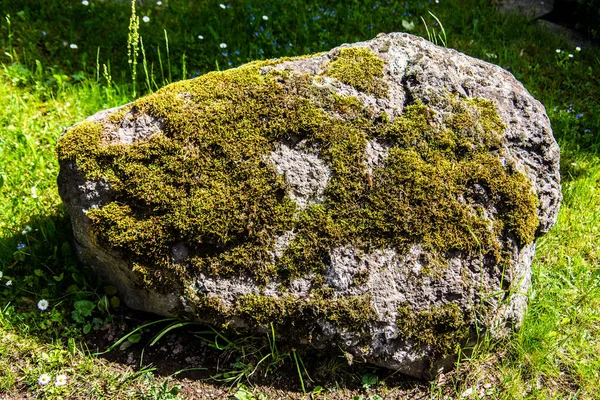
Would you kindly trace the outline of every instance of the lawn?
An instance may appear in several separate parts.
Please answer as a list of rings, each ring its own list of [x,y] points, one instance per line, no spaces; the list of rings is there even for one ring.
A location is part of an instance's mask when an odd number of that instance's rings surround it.
[[[64,1],[0,0],[0,191],[0,399],[27,398],[137,398],[144,399],[207,398],[267,399],[276,398],[362,399],[399,398],[568,398],[587,399],[600,398],[600,61],[599,47],[573,45],[566,37],[520,15],[502,14],[489,0],[380,1],[362,0],[322,0],[156,1],[139,1],[134,20],[130,2],[112,0]],[[251,60],[300,55],[328,50],[340,44],[371,39],[379,32],[407,31],[508,69],[545,106],[561,150],[562,206],[556,226],[538,242],[528,309],[521,331],[503,341],[486,340],[466,355],[456,368],[431,382],[416,381],[333,354],[319,354],[288,348],[275,331],[264,337],[250,337],[135,312],[123,306],[118,292],[77,261],[72,247],[70,221],[57,193],[58,166],[54,149],[58,136],[69,126],[102,109],[120,105],[175,81],[238,66]]]

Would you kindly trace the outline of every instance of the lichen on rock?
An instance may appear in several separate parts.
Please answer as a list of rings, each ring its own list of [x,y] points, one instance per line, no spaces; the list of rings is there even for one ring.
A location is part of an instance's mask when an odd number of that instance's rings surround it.
[[[541,181],[532,163],[523,161],[524,153],[511,138],[514,121],[507,121],[494,96],[465,96],[451,87],[440,87],[435,97],[421,96],[396,71],[419,45],[427,52],[441,51],[407,35],[389,35],[356,47],[344,47],[310,58],[262,61],[170,85],[125,107],[76,124],[59,139],[57,153],[61,165],[60,192],[71,213],[81,258],[102,272],[119,270],[117,288],[128,293],[131,305],[150,311],[250,330],[270,326],[315,347],[334,344],[369,361],[421,377],[437,367],[441,359],[470,339],[475,309],[490,331],[506,323],[498,299],[483,302],[488,295],[506,290],[504,301],[510,302],[520,276],[525,276],[534,239],[547,226],[548,212],[540,209]],[[81,192],[95,186],[100,192],[92,204]],[[427,333],[425,340],[414,335],[420,330]],[[168,310],[160,301],[168,295]],[[398,97],[408,101],[393,106]],[[508,307],[518,320],[518,309]],[[78,182],[103,182],[96,186]],[[403,96],[388,96],[403,91]]]

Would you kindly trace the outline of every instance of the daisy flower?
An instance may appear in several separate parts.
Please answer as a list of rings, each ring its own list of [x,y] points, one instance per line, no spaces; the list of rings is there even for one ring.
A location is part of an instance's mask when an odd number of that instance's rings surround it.
[[[49,383],[51,379],[49,374],[43,374],[39,376],[38,381],[39,385],[43,386]]]
[[[67,381],[67,376],[63,374],[59,375],[57,375],[55,381],[55,386],[62,386],[66,385]]]
[[[42,311],[44,311],[48,308],[49,304],[49,302],[45,299],[41,299],[37,304],[38,309]]]

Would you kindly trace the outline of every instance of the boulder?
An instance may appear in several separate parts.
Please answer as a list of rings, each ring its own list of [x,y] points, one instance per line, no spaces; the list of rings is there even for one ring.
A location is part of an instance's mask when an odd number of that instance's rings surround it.
[[[475,343],[485,332],[495,337],[507,335],[520,325],[525,309],[536,240],[555,223],[560,203],[559,152],[544,109],[511,74],[501,68],[407,34],[394,33],[311,56],[255,62],[170,85],[122,107],[103,111],[68,129],[58,141],[59,190],[71,216],[79,257],[119,289],[123,302],[135,309],[252,332],[274,329],[279,337],[299,346],[342,350],[351,358],[427,378],[452,365],[459,348]]]

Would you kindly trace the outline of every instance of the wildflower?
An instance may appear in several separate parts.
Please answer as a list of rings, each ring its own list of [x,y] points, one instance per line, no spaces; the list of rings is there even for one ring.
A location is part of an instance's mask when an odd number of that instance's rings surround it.
[[[228,63],[228,66],[232,66],[232,62],[230,60]]]
[[[0,271],[0,280],[3,276],[3,273],[4,272]]]
[[[218,46],[223,49],[227,48],[227,44],[226,43],[222,43]]]
[[[38,309],[42,311],[44,311],[48,308],[49,304],[49,302],[45,299],[41,299],[37,304]]]
[[[262,18],[262,19],[266,21],[270,18],[266,15],[263,15]]]
[[[238,55],[240,55],[240,50],[235,50],[235,54]]]
[[[221,7],[219,8],[226,9],[226,6],[222,3],[218,5]]]
[[[11,286],[13,284],[12,280],[8,280],[5,285],[7,286]]]
[[[556,53],[561,53],[562,50],[560,49],[556,49]]]
[[[569,54],[568,56],[569,58],[573,58],[575,56],[573,54]]]
[[[72,49],[76,49],[79,47],[75,44],[73,43],[68,46]]]
[[[86,0],[82,0],[82,5],[87,6],[89,5],[89,2]]]
[[[27,246],[23,243],[21,243],[17,245],[17,249],[20,250],[26,247]]]
[[[51,378],[50,379],[50,375],[46,374],[41,374],[38,379],[38,383],[42,386],[43,386],[49,383]]]
[[[42,35],[45,36],[46,36],[47,32],[46,34],[46,31],[42,31]]]
[[[226,52],[222,52],[222,56],[224,57],[228,57],[228,53]]]
[[[62,386],[66,385],[67,381],[67,376],[63,374],[59,375],[57,375],[55,382],[55,386]]]
[[[201,35],[196,36],[198,37],[198,39],[202,40],[205,38],[203,37],[205,36]]]
[[[156,5],[161,6],[163,4],[162,1],[158,1],[157,0]]]
[[[585,128],[584,133],[589,133],[592,131],[590,129],[586,129]]]
[[[142,22],[148,23],[150,20],[151,19],[147,16],[143,16],[142,20],[144,21]]]
[[[580,113],[576,115],[576,119],[581,119],[579,118],[583,117],[583,113]]]
[[[578,46],[574,49],[578,52],[580,52],[581,51],[581,47]]]

